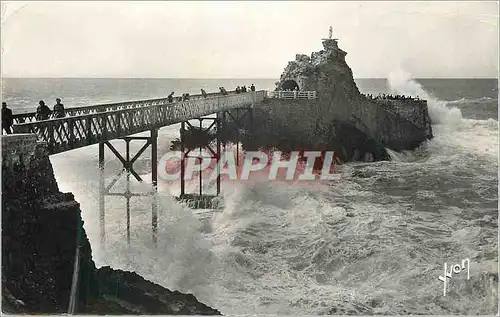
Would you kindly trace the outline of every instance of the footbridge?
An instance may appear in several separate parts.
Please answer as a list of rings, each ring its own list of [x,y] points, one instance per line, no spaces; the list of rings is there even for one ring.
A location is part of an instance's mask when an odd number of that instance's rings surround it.
[[[126,198],[127,232],[127,240],[130,244],[130,224],[131,198],[141,196],[154,196],[157,190],[158,164],[157,141],[159,128],[178,123],[181,124],[180,134],[181,152],[184,158],[190,157],[191,150],[184,147],[186,127],[194,127],[190,121],[199,120],[199,128],[207,132],[215,130],[216,146],[204,145],[212,154],[212,158],[219,159],[221,155],[220,133],[224,128],[224,122],[232,120],[238,125],[241,119],[249,114],[251,118],[254,105],[264,100],[267,91],[253,91],[248,93],[212,94],[190,96],[189,100],[171,102],[166,98],[125,102],[65,109],[66,117],[37,121],[35,112],[14,115],[13,133],[36,134],[38,141],[46,142],[48,155],[55,154],[95,144],[99,144],[100,192],[99,207],[100,215],[101,246],[105,247],[105,196],[120,196]],[[149,193],[135,193],[130,190],[130,177],[143,181],[140,176],[134,169],[133,164],[144,152],[151,146],[152,187]],[[216,195],[206,195],[202,189],[201,172],[198,193],[185,193],[185,162],[181,159],[180,195],[178,199],[186,201],[194,208],[210,208],[211,199],[220,194],[220,177],[217,178]],[[109,149],[123,165],[123,169],[107,185],[104,172],[104,162],[105,146]],[[156,242],[157,223],[157,200],[153,197],[152,202],[152,223],[153,241]],[[123,174],[126,178],[126,191],[118,192],[111,190]],[[121,153],[109,141],[122,139],[125,143],[125,153]],[[144,143],[134,156],[130,151],[130,145],[132,141]],[[148,131],[150,135],[140,136],[135,135]],[[202,126],[203,121],[212,122],[206,127]]]
[[[180,150],[183,158],[196,157],[196,155],[190,155],[191,149],[185,147],[187,127],[195,127],[215,135],[215,142],[201,147],[207,149],[213,155],[209,158],[218,160],[221,156],[221,132],[229,126],[225,124],[232,120],[237,130],[236,150],[238,153],[240,126],[243,120],[253,120],[253,106],[267,98],[296,99],[316,99],[316,92],[277,92],[269,93],[262,90],[243,93],[231,93],[224,95],[217,93],[190,96],[189,100],[171,102],[166,98],[123,102],[65,109],[66,117],[43,120],[36,120],[36,112],[14,115],[13,133],[36,134],[38,141],[46,142],[48,155],[56,154],[96,144],[99,144],[100,194],[99,202],[100,218],[101,246],[105,248],[105,196],[118,196],[126,198],[127,240],[130,244],[130,228],[131,198],[139,196],[154,196],[151,201],[152,211],[152,239],[156,244],[157,222],[157,201],[154,197],[157,191],[158,173],[157,150],[158,128],[180,123]],[[187,201],[190,207],[203,209],[211,208],[213,199],[220,194],[221,181],[219,176],[216,183],[216,194],[208,195],[203,192],[201,173],[199,173],[199,193],[186,193],[185,184],[185,162],[182,158],[180,172],[180,200]],[[151,191],[147,193],[135,193],[130,190],[130,178],[134,177],[137,181],[143,181],[132,165],[146,150],[151,146],[151,167],[152,183]],[[106,185],[104,162],[105,146],[109,149],[123,165],[122,170]],[[111,190],[123,174],[126,178],[126,191],[118,192]],[[109,142],[113,140],[121,140],[125,142],[125,153],[122,153]],[[130,150],[130,142],[142,142],[143,144],[139,151],[133,155]],[[136,134],[150,131],[149,135],[136,136]],[[206,121],[210,123],[207,128],[201,124]],[[191,123],[196,119],[200,125]]]
[[[167,98],[126,102],[65,109],[67,117],[39,121],[35,119],[36,113],[30,113],[14,115],[14,124],[13,129],[14,133],[29,133],[36,134],[39,141],[46,141],[49,154],[54,154],[94,144],[101,143],[143,132],[156,130],[162,127],[204,117],[211,114],[224,112],[228,110],[239,108],[251,108],[254,104],[263,101],[266,91],[256,91],[247,93],[224,95],[209,94],[206,98],[200,95],[191,96],[189,100],[169,103]]]

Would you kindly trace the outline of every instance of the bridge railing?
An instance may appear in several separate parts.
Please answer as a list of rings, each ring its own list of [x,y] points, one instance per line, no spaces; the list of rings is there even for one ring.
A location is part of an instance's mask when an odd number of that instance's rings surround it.
[[[268,91],[267,93],[267,97],[269,98],[284,99],[315,99],[317,98],[316,93],[316,91]]]
[[[53,154],[138,133],[187,120],[202,117],[214,113],[239,107],[247,107],[263,100],[265,94],[264,91],[200,98],[174,103],[164,102],[146,106],[80,115],[13,125],[14,133],[33,133],[37,135],[39,141],[47,141],[49,154]]]
[[[155,99],[132,101],[121,102],[78,107],[66,108],[65,112],[67,116],[75,116],[87,114],[91,114],[101,112],[112,111],[140,107],[163,104],[168,102],[168,98],[159,98]],[[30,113],[17,114],[13,115],[13,119],[15,124],[27,123],[36,121],[36,112],[28,112]],[[200,94],[196,95],[190,95],[190,100],[202,99],[204,97]],[[207,98],[216,96],[221,94],[219,93],[208,93]],[[174,97],[174,102],[179,102],[176,101],[177,97]]]

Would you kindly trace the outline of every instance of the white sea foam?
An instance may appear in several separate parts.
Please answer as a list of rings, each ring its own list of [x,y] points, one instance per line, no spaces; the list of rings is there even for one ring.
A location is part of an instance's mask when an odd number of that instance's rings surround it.
[[[367,164],[346,164],[341,182],[333,184],[308,185],[265,181],[257,178],[252,182],[235,182],[223,184],[224,208],[211,216],[211,230],[204,230],[201,223],[191,210],[170,196],[179,192],[179,183],[159,182],[158,247],[154,247],[151,240],[151,198],[131,198],[131,245],[126,242],[125,198],[106,198],[106,249],[100,249],[99,236],[97,147],[93,146],[56,155],[51,158],[61,190],[74,192],[82,207],[86,230],[92,245],[94,258],[98,266],[107,265],[137,272],[147,278],[166,287],[194,294],[199,300],[220,310],[225,314],[395,314],[422,313],[426,314],[475,313],[490,314],[495,308],[495,281],[497,243],[494,212],[498,142],[498,121],[463,119],[458,109],[447,107],[439,100],[429,98],[429,110],[433,121],[434,139],[414,152],[392,153],[397,160]],[[461,259],[464,254],[475,258],[470,281],[456,279],[448,300],[436,296],[443,291],[436,277],[442,274],[442,263]],[[393,75],[392,82],[398,93],[418,95],[427,99],[425,91],[407,76]],[[178,136],[178,126],[160,130],[159,156],[168,150],[170,140]],[[121,169],[121,165],[108,150],[106,156],[107,182]],[[133,184],[134,191],[148,191],[149,184]],[[147,183],[150,179],[150,172],[146,169],[140,173]],[[187,184],[190,191],[197,191],[197,180]],[[123,154],[123,141],[113,141]],[[137,151],[141,144],[132,142],[133,151]],[[119,181],[117,188],[123,189],[124,183]]]
[[[414,96],[418,96],[422,99],[427,99],[429,114],[432,124],[438,124],[459,125],[462,120],[462,115],[460,109],[453,107],[448,107],[446,101],[441,101],[424,90],[422,86],[411,77],[411,74],[401,69],[399,69],[390,73],[388,77],[390,88],[394,93]]]
[[[470,104],[472,105],[476,103],[489,102],[496,100],[490,97],[482,97],[480,98],[472,99],[462,98],[455,100],[449,101],[445,101],[449,104]]]
[[[475,120],[462,118],[461,110],[455,107],[448,106],[454,103],[462,103],[467,100],[463,99],[453,102],[439,100],[427,92],[419,83],[412,79],[411,74],[401,69],[389,73],[388,80],[391,90],[395,93],[416,96],[427,100],[429,113],[433,127],[434,139],[428,142],[430,150],[437,154],[440,153],[450,155],[458,150],[462,152],[467,152],[494,159],[498,156],[498,121],[493,119],[483,120]],[[390,151],[388,152],[392,159],[402,161],[401,154]],[[476,100],[492,100],[488,96]]]

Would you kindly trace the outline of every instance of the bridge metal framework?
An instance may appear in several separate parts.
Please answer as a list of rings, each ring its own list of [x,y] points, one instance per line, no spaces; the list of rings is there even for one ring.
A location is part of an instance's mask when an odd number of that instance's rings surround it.
[[[65,109],[65,113],[69,116],[76,116],[90,114],[95,114],[95,113],[112,111],[128,109],[147,106],[151,106],[169,103],[167,98],[157,98],[155,99],[141,100],[135,101],[131,101],[119,102],[95,105],[90,106],[74,107]],[[13,115],[14,124],[18,124],[36,122],[36,112],[28,112],[30,113],[16,114]],[[201,95],[192,95],[189,100],[195,100],[205,98]],[[215,97],[219,95],[218,93],[210,93],[206,95],[209,97]]]
[[[125,157],[123,157],[115,147],[108,141],[99,143],[99,167],[100,171],[99,194],[99,206],[100,236],[101,248],[105,248],[105,196],[117,196],[126,198],[127,239],[127,243],[130,244],[131,197],[147,196],[151,197],[151,215],[152,241],[156,246],[157,240],[157,229],[158,225],[157,216],[158,205],[155,196],[157,192],[157,143],[158,133],[157,129],[152,129],[149,136],[130,136],[119,139],[125,141]],[[144,193],[135,193],[130,190],[130,178],[131,174],[139,183],[144,181],[134,169],[133,164],[144,152],[151,145],[152,186],[151,191]],[[113,178],[109,184],[105,185],[104,168],[104,156],[106,146],[122,164],[122,170]],[[124,174],[126,178],[125,189],[123,192],[111,192],[113,187]],[[135,155],[131,159],[130,144],[133,141],[146,141]]]
[[[244,126],[243,120],[247,117],[250,121],[249,128],[253,130],[253,112],[252,108],[244,107],[240,107],[219,112],[215,118],[197,118],[199,123],[198,128],[208,134],[215,129],[215,144],[211,144],[200,146],[196,149],[201,150],[206,149],[212,154],[208,157],[204,155],[203,159],[215,159],[217,163],[221,159],[222,147],[226,148],[226,142],[221,141],[222,133],[228,128],[228,124],[233,120],[233,125],[236,129],[236,164],[239,165],[239,151],[240,131]],[[185,182],[185,160],[181,160],[180,191],[179,199],[188,202],[191,208],[200,208],[204,209],[213,207],[213,199],[219,195],[221,191],[221,186],[220,167],[218,163],[216,166],[217,177],[216,180],[216,195],[205,194],[203,190],[202,173],[199,173],[199,192],[196,194],[190,193],[186,193]],[[186,126],[193,128],[195,127],[188,121],[181,122],[180,137],[180,145],[183,158],[199,158],[199,155],[191,155],[194,149],[185,149],[185,142]],[[203,121],[213,121],[207,128],[203,128]]]
[[[200,98],[196,98],[180,102],[168,103],[167,99],[138,101],[130,103],[123,103],[124,109],[107,111],[108,106],[102,106],[94,113],[40,121],[14,124],[13,129],[15,133],[32,133],[37,135],[38,140],[47,142],[49,154],[54,154],[131,135],[201,117],[235,108],[252,107],[255,103],[263,100],[265,95],[264,90],[255,92]]]
[[[210,94],[206,97],[199,95],[191,96],[190,100],[169,103],[167,98],[127,102],[76,108],[70,108],[66,110],[67,117],[40,121],[35,121],[35,113],[15,115],[13,129],[14,133],[29,133],[36,134],[39,141],[46,141],[49,154],[54,154],[95,144],[99,144],[100,192],[99,204],[100,216],[101,246],[105,247],[105,196],[120,196],[126,198],[127,226],[127,242],[130,243],[130,201],[132,197],[140,196],[154,196],[157,190],[157,141],[159,128],[181,122],[181,144],[185,130],[185,126],[189,124],[189,120],[198,119],[200,123],[204,120],[214,120],[209,129],[216,127],[216,150],[210,149],[213,154],[213,158],[220,159],[221,147],[220,135],[227,118],[232,118],[237,124],[241,119],[238,113],[245,112],[250,113],[254,104],[262,101],[266,96],[265,90],[246,93],[224,95]],[[152,189],[149,193],[134,193],[130,191],[130,175],[142,183],[141,178],[132,166],[150,145],[151,145]],[[123,165],[122,170],[109,184],[105,184],[104,169],[104,160],[105,146],[109,149]],[[198,208],[206,208],[206,201],[213,197],[208,197],[200,190],[199,195],[186,194],[183,174],[181,180],[181,200],[192,199],[202,201]],[[156,245],[157,237],[157,200],[153,197],[152,202],[152,240]],[[124,173],[127,179],[125,192],[111,192],[112,188]],[[126,141],[125,157],[108,141],[119,139]],[[131,141],[146,141],[141,149],[131,158],[130,145]],[[150,136],[132,136],[136,133],[150,131]],[[220,192],[220,175],[217,180],[217,196]],[[214,113],[218,114],[216,118],[202,118]],[[184,174],[185,165],[181,167],[181,173]],[[190,153],[183,150],[186,158]],[[229,112],[236,109],[236,115]]]

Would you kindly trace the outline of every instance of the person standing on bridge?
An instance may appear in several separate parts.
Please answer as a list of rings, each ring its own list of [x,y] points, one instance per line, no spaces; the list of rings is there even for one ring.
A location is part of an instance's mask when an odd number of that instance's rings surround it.
[[[174,98],[173,97],[174,92],[172,92],[172,93],[168,95],[167,99],[169,103],[172,103]]]
[[[219,87],[220,91],[222,95],[228,95],[228,93],[224,87]]]
[[[254,84],[251,84],[250,89],[251,91],[255,91],[255,87]]]
[[[201,89],[202,96],[205,98],[207,98],[207,94],[205,90],[203,89]]]
[[[13,117],[12,110],[7,107],[7,103],[6,102],[2,102],[2,129],[6,131],[7,134],[12,134],[12,132],[11,128],[13,124]]]
[[[45,104],[43,100],[41,100],[39,101],[39,105],[37,108],[36,114],[35,116],[36,120],[46,120],[50,118],[51,112],[50,108]]]
[[[56,105],[54,105],[53,110],[53,117],[56,118],[62,118],[66,116],[64,106],[61,102],[61,100],[62,99],[58,98],[56,100]]]

